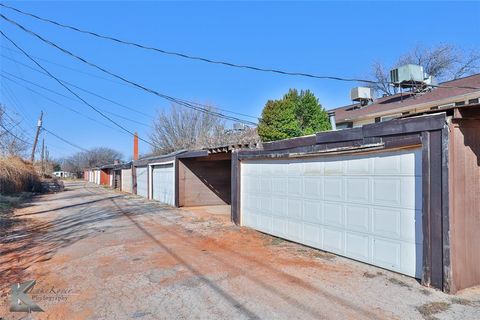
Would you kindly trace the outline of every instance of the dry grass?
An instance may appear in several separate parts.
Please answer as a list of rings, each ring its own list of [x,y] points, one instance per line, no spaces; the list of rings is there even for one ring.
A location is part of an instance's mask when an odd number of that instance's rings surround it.
[[[13,194],[23,192],[36,192],[41,190],[40,178],[31,163],[25,161],[18,157],[7,157],[5,158],[0,158],[0,194]]]
[[[423,317],[425,320],[437,319],[433,316],[439,313],[443,312],[449,309],[450,305],[449,303],[445,302],[431,302],[433,303],[428,303],[417,307],[417,309]]]

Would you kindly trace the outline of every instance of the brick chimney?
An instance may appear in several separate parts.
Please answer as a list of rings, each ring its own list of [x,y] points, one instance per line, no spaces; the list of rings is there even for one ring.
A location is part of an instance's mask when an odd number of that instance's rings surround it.
[[[138,134],[136,131],[134,135],[133,153],[133,160],[138,160]]]

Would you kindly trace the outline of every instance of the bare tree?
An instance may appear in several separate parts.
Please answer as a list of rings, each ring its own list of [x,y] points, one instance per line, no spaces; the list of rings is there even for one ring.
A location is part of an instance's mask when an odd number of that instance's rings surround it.
[[[455,79],[476,73],[480,70],[480,52],[474,50],[468,51],[451,44],[442,44],[432,47],[426,47],[419,45],[399,58],[392,68],[407,64],[416,64],[424,67],[424,72],[435,77],[439,82]],[[388,70],[381,62],[375,62],[372,66],[370,79],[379,83],[373,84],[367,83],[366,85],[372,88],[378,94],[392,95],[395,92],[389,83],[390,82],[389,73],[390,67]]]
[[[88,151],[76,153],[69,157],[63,159],[57,160],[60,164],[62,170],[72,172],[77,174],[77,176],[81,176],[83,169],[88,168],[105,165],[108,164],[112,164],[115,160],[119,160],[123,159],[123,155],[119,152],[110,148],[102,147],[97,147],[99,148],[94,148]]]
[[[183,149],[193,149],[217,143],[221,138],[225,130],[225,121],[211,114],[184,108],[174,105],[172,105],[168,112],[163,110],[159,111],[157,117],[153,123],[153,132],[149,135],[155,146],[152,151],[157,154],[164,154]]]
[[[26,138],[23,132],[19,126],[21,121],[17,120],[13,117],[7,114],[4,106],[0,104],[0,156],[4,157],[11,156],[24,156],[29,147],[26,142]]]
[[[179,150],[190,150],[229,144],[238,143],[257,142],[259,139],[255,129],[247,128],[238,131],[226,129],[226,121],[212,114],[185,108],[176,105],[172,105],[168,111],[159,111],[157,117],[153,123],[153,130],[149,137],[155,146],[152,151],[153,154],[164,154]],[[213,107],[210,111],[214,111]]]

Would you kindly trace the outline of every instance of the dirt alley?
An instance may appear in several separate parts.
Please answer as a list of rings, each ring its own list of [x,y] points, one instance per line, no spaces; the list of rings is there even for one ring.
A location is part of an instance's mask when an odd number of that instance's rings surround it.
[[[21,319],[25,314],[8,312],[10,284],[32,279],[37,281],[31,295],[44,312],[29,315],[34,319],[320,319],[480,319],[480,288],[474,288],[453,296],[422,286],[414,279],[279,239],[245,228],[240,228],[231,224],[228,217],[168,207],[159,203],[124,194],[82,182],[69,182],[64,192],[38,196],[15,212],[15,227],[0,239],[0,319]]]

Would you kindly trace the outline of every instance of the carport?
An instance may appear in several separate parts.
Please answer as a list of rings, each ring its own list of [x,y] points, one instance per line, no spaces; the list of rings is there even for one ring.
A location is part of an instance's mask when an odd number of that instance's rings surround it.
[[[337,131],[324,132],[314,135],[264,144],[261,151],[240,151],[232,153],[232,219],[235,223],[286,239],[421,279],[423,284],[453,292],[468,286],[480,284],[480,250],[471,244],[479,242],[480,214],[480,122],[480,107],[453,108],[444,112],[430,115],[421,115]],[[471,168],[468,177],[463,176],[467,167]],[[455,192],[460,187],[463,192]]]
[[[211,149],[184,153],[178,156],[178,206],[183,207],[207,206],[222,205],[230,205],[231,197],[231,149],[227,148],[216,148]]]

